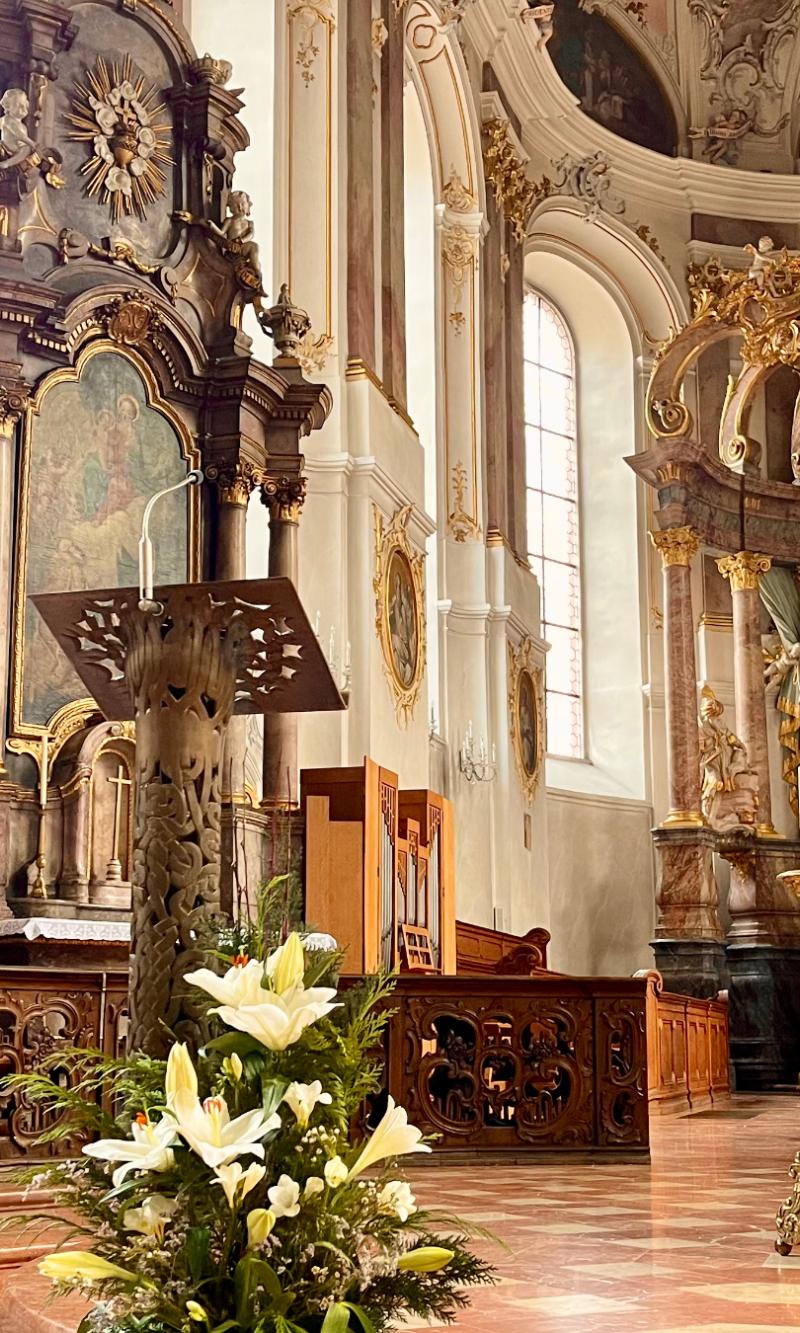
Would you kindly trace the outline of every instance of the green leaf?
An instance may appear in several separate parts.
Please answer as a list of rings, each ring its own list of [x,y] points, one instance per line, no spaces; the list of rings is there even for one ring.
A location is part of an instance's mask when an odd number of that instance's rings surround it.
[[[200,1282],[208,1259],[210,1235],[209,1227],[195,1227],[189,1231],[186,1238],[185,1249],[187,1265],[192,1280],[196,1284]]]
[[[224,1055],[235,1053],[241,1056],[258,1053],[263,1054],[264,1050],[262,1045],[246,1033],[228,1032],[219,1037],[213,1039],[205,1044],[204,1050],[220,1052]]]
[[[262,1100],[265,1113],[270,1116],[279,1106],[289,1086],[289,1081],[285,1079],[270,1079],[262,1078]]]
[[[239,1322],[246,1325],[253,1312],[252,1308],[255,1292],[258,1287],[263,1287],[273,1302],[281,1302],[283,1295],[283,1290],[275,1270],[266,1262],[248,1254],[235,1266],[234,1283],[236,1303],[236,1317]]]
[[[348,1302],[341,1302],[359,1321],[362,1327],[363,1333],[375,1333],[375,1328],[373,1323],[363,1308],[359,1305]]]
[[[327,1311],[322,1326],[321,1333],[348,1333],[350,1326],[350,1309],[345,1303],[337,1303],[330,1306]]]
[[[241,1328],[241,1326],[236,1320],[228,1319],[223,1323],[216,1326],[211,1330],[211,1333],[228,1333],[229,1330]]]

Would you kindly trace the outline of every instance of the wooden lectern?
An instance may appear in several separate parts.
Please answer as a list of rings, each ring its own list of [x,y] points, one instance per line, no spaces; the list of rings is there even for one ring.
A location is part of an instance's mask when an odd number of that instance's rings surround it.
[[[282,578],[164,586],[141,609],[139,588],[40,594],[32,600],[108,720],[135,719],[137,799],[134,853],[130,1047],[161,1058],[171,1043],[169,1032],[197,1047],[205,1037],[202,1013],[182,978],[203,962],[202,922],[220,912],[220,802],[224,735],[233,714],[335,710],[345,706],[291,581]]]

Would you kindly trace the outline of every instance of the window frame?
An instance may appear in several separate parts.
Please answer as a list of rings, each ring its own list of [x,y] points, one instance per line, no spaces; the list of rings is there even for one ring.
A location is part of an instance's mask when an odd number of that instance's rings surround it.
[[[530,551],[530,533],[526,540],[528,564],[536,575],[535,561],[540,562],[543,570],[540,588],[540,622],[542,636],[546,639],[549,622],[545,619],[546,605],[544,575],[545,560],[576,572],[578,607],[576,626],[579,649],[579,688],[577,693],[560,689],[549,689],[547,682],[547,661],[545,665],[545,724],[547,757],[569,763],[589,763],[587,743],[587,700],[584,621],[584,596],[580,448],[579,371],[576,342],[568,321],[558,304],[533,284],[525,283],[524,304],[534,298],[551,313],[567,340],[571,363],[569,372],[557,371],[570,381],[572,397],[572,434],[560,437],[567,443],[571,441],[574,452],[574,484],[571,496],[554,496],[566,500],[574,506],[576,530],[576,557],[573,564],[546,556],[542,532],[542,553],[539,557]],[[550,749],[547,721],[549,695],[576,700],[579,723],[579,746],[573,754]],[[531,492],[543,498],[553,493],[545,490],[541,474],[538,486],[529,483],[527,436],[529,426],[539,430],[541,443],[542,423],[529,422],[527,398],[524,389],[523,424],[526,437],[524,478],[527,520],[527,497]],[[528,355],[525,343],[523,309],[523,368],[528,365],[536,367],[539,371],[554,369]],[[553,620],[553,628],[571,629]]]

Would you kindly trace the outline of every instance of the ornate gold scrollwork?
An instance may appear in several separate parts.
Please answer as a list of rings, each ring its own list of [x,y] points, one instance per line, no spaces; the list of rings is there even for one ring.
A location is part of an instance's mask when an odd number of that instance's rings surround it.
[[[264,479],[263,469],[244,458],[231,463],[209,464],[204,469],[206,479],[216,484],[220,503],[242,507],[247,507],[251,493]]]
[[[552,191],[552,182],[545,176],[539,184],[527,176],[526,161],[521,158],[509,138],[509,122],[496,118],[486,122],[484,129],[487,139],[484,151],[484,168],[487,182],[491,184],[499,210],[511,224],[514,237],[519,242],[524,241],[530,216],[536,204]]]
[[[407,530],[413,506],[406,505],[395,513],[387,525],[378,507],[374,505],[375,547],[375,569],[373,587],[376,603],[375,624],[383,655],[385,671],[394,701],[397,720],[404,727],[412,719],[423,681],[426,657],[424,578],[424,554],[417,552],[411,544]]]

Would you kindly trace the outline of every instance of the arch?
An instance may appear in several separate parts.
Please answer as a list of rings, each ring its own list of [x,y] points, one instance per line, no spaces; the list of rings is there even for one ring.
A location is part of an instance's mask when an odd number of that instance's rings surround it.
[[[434,158],[434,178],[438,202],[443,202],[445,188],[453,173],[457,175],[467,192],[474,197],[478,209],[485,212],[485,188],[482,165],[481,133],[463,54],[456,38],[443,24],[430,0],[413,0],[408,9],[405,32],[411,72],[422,105]]]

